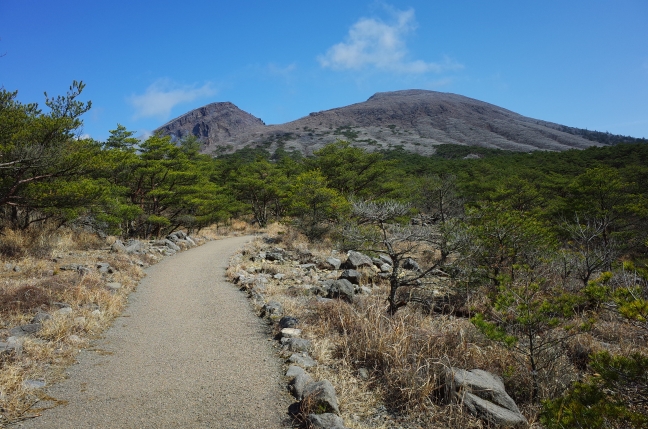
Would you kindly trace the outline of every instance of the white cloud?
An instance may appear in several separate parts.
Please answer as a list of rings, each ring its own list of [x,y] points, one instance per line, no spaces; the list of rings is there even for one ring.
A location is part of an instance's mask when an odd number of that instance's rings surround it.
[[[405,40],[405,36],[416,29],[416,23],[413,8],[405,11],[391,11],[394,19],[392,23],[386,23],[380,20],[371,18],[362,18],[351,27],[345,41],[337,44],[328,49],[327,53],[317,57],[322,67],[330,68],[336,70],[359,70],[369,66],[381,70],[399,73],[420,74],[431,72],[439,73],[448,70],[463,69],[462,65],[447,58],[441,62],[428,62],[421,60],[409,60]]]
[[[196,87],[196,85],[180,85],[168,79],[159,79],[148,87],[143,95],[132,95],[129,99],[130,104],[135,108],[135,113],[134,118],[153,117],[163,119],[167,119],[170,115],[171,109],[179,104],[193,101],[193,100],[214,95],[217,92],[209,82],[200,87]]]

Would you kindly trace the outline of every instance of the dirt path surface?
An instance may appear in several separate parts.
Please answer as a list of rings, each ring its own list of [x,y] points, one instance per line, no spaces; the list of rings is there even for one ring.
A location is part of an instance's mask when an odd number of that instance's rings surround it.
[[[42,416],[13,426],[19,428],[262,428],[267,429],[287,427],[284,421],[289,401],[282,389],[280,363],[273,353],[261,322],[252,312],[247,300],[236,288],[225,280],[224,272],[230,256],[251,237],[238,237],[212,242],[166,259],[147,270],[147,275],[130,298],[128,308],[99,341],[79,355],[79,363],[68,370],[69,379],[47,390],[48,395],[68,403],[43,412]]]

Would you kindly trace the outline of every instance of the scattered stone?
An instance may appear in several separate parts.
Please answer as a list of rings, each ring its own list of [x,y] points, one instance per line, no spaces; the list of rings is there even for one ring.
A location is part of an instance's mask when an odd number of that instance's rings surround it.
[[[263,316],[281,316],[283,313],[283,307],[280,302],[274,301],[270,301],[263,306]]]
[[[299,338],[290,337],[286,337],[281,339],[281,343],[284,349],[294,352],[307,352],[311,347],[311,342],[307,340]]]
[[[340,415],[337,398],[333,385],[327,380],[322,380],[322,381],[311,383],[306,386],[303,393],[302,407],[307,407],[304,411],[317,414],[332,413],[330,412]]]
[[[526,420],[513,400],[506,392],[502,379],[484,370],[476,369],[471,371],[455,368],[451,368],[446,375],[446,385],[448,394],[452,396],[448,399],[458,400],[474,415],[496,425],[505,426],[514,426],[527,424]]]
[[[56,314],[63,316],[68,315],[73,313],[73,312],[72,308],[68,306],[69,307],[63,307],[56,311]]]
[[[305,373],[304,369],[298,366],[294,365],[290,365],[287,370],[285,376],[291,378],[293,378],[300,374],[301,374]]]
[[[359,285],[362,274],[356,270],[350,269],[346,269],[348,270],[343,271],[340,276],[339,278],[348,280],[353,284]]]
[[[294,328],[299,324],[298,319],[292,316],[285,316],[281,318],[279,322],[279,326],[283,329],[284,328]]]
[[[249,295],[253,302],[258,305],[262,305],[265,301],[265,295],[259,291],[257,287],[254,287],[249,290]]]
[[[392,270],[392,266],[386,263],[383,263],[379,268],[382,274],[383,273],[390,273]]]
[[[284,260],[283,253],[279,252],[268,252],[266,253],[266,257],[265,259],[269,261],[282,261]]]
[[[393,266],[393,261],[389,255],[384,254],[380,254],[378,257],[382,262],[387,264],[391,266]]]
[[[320,297],[322,296],[317,296],[316,298],[316,302],[321,304],[328,303],[333,301],[334,300],[330,298]]]
[[[166,241],[165,239],[165,244],[169,249],[174,251],[177,252],[181,250],[181,248],[176,244],[172,241],[167,239]]]
[[[364,380],[368,380],[369,378],[369,373],[368,369],[364,368],[359,368],[358,371],[358,375],[360,379]]]
[[[304,393],[306,386],[314,382],[313,378],[309,374],[302,370],[302,373],[297,374],[291,382],[290,384],[293,394],[297,400],[303,400]]]
[[[324,268],[332,269],[333,270],[337,270],[340,268],[341,264],[342,263],[340,259],[332,257],[330,257],[325,260],[323,264]]]
[[[43,326],[39,323],[32,323],[15,327],[9,331],[12,337],[21,337],[33,334],[39,331]]]
[[[89,268],[84,265],[78,264],[67,264],[69,265],[64,265],[59,267],[60,270],[65,271],[76,271],[82,274],[89,274],[90,270]]]
[[[54,307],[60,308],[71,307],[71,305],[67,303],[55,302],[53,302],[52,305]]]
[[[472,414],[498,427],[507,427],[526,426],[528,423],[526,419],[521,413],[512,411],[500,406],[494,404],[471,393],[465,392],[463,400],[463,404],[468,410]]]
[[[22,384],[23,388],[28,389],[38,389],[43,388],[46,386],[46,382],[41,380],[35,380],[27,379],[29,380],[24,380]]]
[[[420,271],[421,269],[419,265],[416,261],[411,258],[408,258],[403,261],[402,268],[407,270]]]
[[[111,248],[111,252],[116,253],[124,253],[126,252],[126,248],[124,244],[120,241],[122,240],[116,240],[115,243],[112,244]]]
[[[371,294],[372,292],[372,291],[369,287],[363,286],[359,288],[360,293],[367,295]]]
[[[327,295],[330,290],[331,287],[335,280],[325,280],[319,282],[319,286],[325,293],[321,295]]]
[[[51,317],[48,313],[40,311],[39,310],[29,323],[34,324],[40,324],[47,320],[51,319]]]
[[[70,335],[68,338],[69,341],[73,343],[78,343],[82,342],[82,340],[79,336],[75,335]]]
[[[18,273],[22,271],[21,267],[17,265],[13,267],[13,271]]]
[[[316,270],[316,264],[312,263],[306,263],[308,264],[304,264],[300,265],[301,270],[312,271]]]
[[[344,264],[344,268],[352,269],[356,269],[365,266],[372,266],[373,263],[370,257],[366,255],[359,252],[353,251],[349,251],[348,254],[347,260]]]
[[[102,274],[112,274],[114,271],[112,267],[108,263],[100,262],[101,263],[97,263],[97,267],[98,271]]]
[[[328,291],[323,289],[323,288],[315,286],[314,286],[309,289],[309,293],[316,296],[324,296],[328,294]]]
[[[4,269],[7,271],[12,271],[14,267],[14,265],[10,263],[5,263],[4,265]]]
[[[354,299],[355,290],[353,284],[349,280],[345,279],[340,279],[332,283],[327,296],[329,298],[343,299],[351,303]]]
[[[285,328],[280,331],[283,338],[299,338],[302,332],[301,329],[291,328]]]
[[[342,418],[334,414],[330,413],[326,413],[322,414],[309,414],[308,418],[311,424],[314,429],[347,429],[344,425]]]
[[[281,273],[278,273],[273,276],[273,278],[277,280],[281,280],[285,278],[286,277],[285,274]]]
[[[5,347],[7,351],[12,351],[19,355],[22,353],[23,347],[24,338],[15,336],[10,336],[5,343],[6,345]]]
[[[122,288],[122,284],[118,282],[110,282],[106,284],[106,286],[110,291],[115,292]]]
[[[101,312],[100,310],[96,309],[91,312],[91,316],[96,317],[100,317],[102,313]]]
[[[310,368],[316,366],[317,362],[313,359],[306,353],[301,354],[299,353],[293,353],[288,359],[288,361],[304,368]]]
[[[125,252],[129,254],[138,254],[143,253],[143,244],[138,240],[134,240],[134,239],[128,241],[125,246]]]

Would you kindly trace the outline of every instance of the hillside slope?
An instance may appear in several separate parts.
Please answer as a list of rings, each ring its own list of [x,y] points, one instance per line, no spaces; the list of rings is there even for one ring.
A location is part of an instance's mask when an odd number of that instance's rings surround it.
[[[437,144],[457,144],[526,152],[536,150],[560,151],[574,148],[581,149],[604,144],[584,137],[591,135],[582,130],[526,117],[494,105],[459,95],[425,90],[405,90],[375,94],[366,101],[348,106],[314,113],[291,122],[277,125],[266,125],[259,119],[239,109],[231,103],[213,103],[192,111],[173,120],[156,130],[180,138],[192,133],[203,141],[205,153],[236,150],[247,146],[260,147],[273,151],[280,147],[301,152],[307,155],[327,144],[339,139],[350,141],[355,145],[370,150],[386,149],[400,146],[409,151],[421,154],[433,154]]]

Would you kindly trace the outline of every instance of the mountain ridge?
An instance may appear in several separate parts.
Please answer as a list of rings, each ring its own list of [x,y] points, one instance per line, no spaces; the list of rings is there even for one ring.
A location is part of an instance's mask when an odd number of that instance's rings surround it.
[[[246,147],[261,147],[272,152],[279,148],[298,151],[307,155],[335,140],[346,140],[355,146],[371,151],[400,147],[411,152],[427,155],[433,154],[438,144],[455,144],[527,152],[538,150],[558,151],[591,147],[638,139],[585,130],[527,117],[493,104],[456,94],[416,89],[376,93],[363,102],[317,112],[283,124],[266,125],[262,120],[240,109],[231,102],[211,103],[181,115],[155,130],[179,140],[191,134],[202,140],[204,153],[217,153],[234,151]]]

